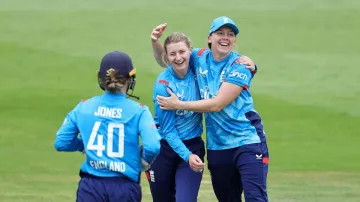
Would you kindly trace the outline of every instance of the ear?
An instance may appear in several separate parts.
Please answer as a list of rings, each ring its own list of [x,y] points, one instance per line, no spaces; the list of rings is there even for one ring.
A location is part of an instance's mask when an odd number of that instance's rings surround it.
[[[212,38],[210,34],[208,37],[208,43],[211,43],[211,40]]]
[[[98,84],[101,89],[105,91],[105,87],[104,89],[100,76],[98,74]]]

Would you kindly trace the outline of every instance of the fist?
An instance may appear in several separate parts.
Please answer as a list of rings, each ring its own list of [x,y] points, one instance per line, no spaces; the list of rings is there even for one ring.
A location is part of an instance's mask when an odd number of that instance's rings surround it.
[[[151,33],[151,37],[152,41],[156,41],[162,36],[165,29],[166,29],[167,25],[166,23],[162,24],[161,24],[157,26],[153,29]]]

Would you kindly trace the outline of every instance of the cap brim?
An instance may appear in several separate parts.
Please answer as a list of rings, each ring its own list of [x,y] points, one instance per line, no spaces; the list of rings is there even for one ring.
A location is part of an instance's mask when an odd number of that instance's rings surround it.
[[[212,32],[209,34],[211,34],[216,31],[222,27],[226,26],[231,28],[231,30],[232,28],[236,36],[239,32],[239,30],[236,25],[235,25],[231,23],[226,23],[221,25],[220,26],[214,27]]]

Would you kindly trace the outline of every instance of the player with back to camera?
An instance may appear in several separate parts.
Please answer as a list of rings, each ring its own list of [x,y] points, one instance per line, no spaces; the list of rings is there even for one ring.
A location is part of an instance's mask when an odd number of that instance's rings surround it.
[[[135,75],[136,71],[133,67],[130,57],[126,53],[114,51],[107,54],[103,57],[98,74],[99,85],[105,92],[104,94],[90,98],[79,103],[66,117],[64,122],[58,131],[54,145],[57,151],[64,151],[68,152],[79,151],[84,151],[86,158],[80,169],[80,180],[77,192],[77,202],[116,202],[121,201],[140,202],[142,196],[140,184],[140,171],[148,169],[149,165],[156,157],[160,151],[160,136],[155,126],[152,115],[147,107],[140,104],[127,98],[129,90],[133,91],[135,86]],[[142,141],[143,151],[139,146],[139,134]],[[77,135],[81,134],[81,138]]]
[[[161,109],[168,110],[186,110],[205,113],[207,144],[207,159],[213,187],[215,194],[219,202],[236,202],[241,201],[241,195],[244,191],[245,202],[264,202],[268,201],[267,191],[268,151],[265,134],[261,118],[255,110],[253,100],[249,88],[253,76],[252,72],[243,65],[249,58],[243,58],[238,54],[232,51],[239,29],[230,18],[223,16],[213,20],[208,37],[208,49],[197,49],[193,50],[190,62],[190,66],[196,74],[201,95],[201,101],[186,101],[180,100],[168,89],[170,97],[158,96],[157,101]],[[165,23],[153,29],[152,38],[154,55],[159,64],[164,65],[160,62],[163,49],[158,39],[166,27]],[[255,65],[250,59],[250,67]]]
[[[161,110],[156,101],[157,95],[166,96],[170,96],[166,89],[169,88],[182,100],[196,100],[200,99],[200,95],[199,90],[195,81],[195,76],[189,68],[190,55],[192,50],[189,39],[184,33],[176,32],[169,35],[164,41],[164,45],[166,56],[170,64],[157,78],[154,87],[153,99],[155,107],[155,122],[162,138],[161,143],[161,149],[160,153],[156,159],[151,165],[150,170],[146,171],[153,199],[154,202],[196,202],[201,182],[204,163],[203,163],[205,152],[204,143],[201,137],[203,131],[202,122],[202,114],[185,110],[179,110],[173,111]]]

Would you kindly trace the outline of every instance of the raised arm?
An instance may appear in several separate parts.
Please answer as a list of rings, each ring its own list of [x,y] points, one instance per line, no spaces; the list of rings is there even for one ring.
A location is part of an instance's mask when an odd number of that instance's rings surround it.
[[[159,39],[162,35],[167,26],[166,22],[165,24],[161,24],[154,28],[151,33],[151,39],[153,51],[153,55],[156,61],[160,66],[165,68],[167,67],[169,63],[166,57],[165,56],[165,50]]]

